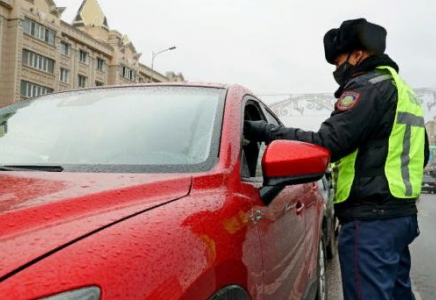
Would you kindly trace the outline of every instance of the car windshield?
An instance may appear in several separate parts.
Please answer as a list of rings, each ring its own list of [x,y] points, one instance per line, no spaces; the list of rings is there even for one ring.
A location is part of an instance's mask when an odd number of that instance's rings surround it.
[[[56,94],[29,101],[22,101],[7,107],[0,109],[0,165],[61,165],[67,171],[112,172],[189,172],[209,169],[216,162],[217,156],[225,90],[213,88],[161,86],[163,87],[131,87],[102,89]]]

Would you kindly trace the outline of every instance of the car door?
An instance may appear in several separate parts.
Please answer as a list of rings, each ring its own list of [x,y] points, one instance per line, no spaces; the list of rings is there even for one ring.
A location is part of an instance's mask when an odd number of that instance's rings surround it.
[[[304,224],[305,224],[303,236],[304,236],[305,254],[304,258],[305,266],[304,270],[302,270],[302,282],[307,282],[303,285],[305,289],[309,288],[309,279],[315,279],[317,275],[316,272],[319,235],[319,227],[317,223],[320,219],[320,206],[322,203],[322,195],[320,195],[317,181],[299,186],[300,189],[298,197],[297,204],[300,203],[304,219]],[[267,107],[262,106],[265,115],[269,123],[272,123],[276,125],[282,125],[280,122]]]
[[[245,194],[252,199],[255,205],[252,218],[258,227],[262,249],[264,288],[264,299],[301,299],[307,284],[307,275],[305,271],[305,195],[307,191],[307,185],[298,185],[280,188],[262,187],[262,175],[261,160],[266,147],[264,143],[257,143],[258,150],[256,154],[256,145],[246,143],[243,147],[241,170],[243,189]],[[245,109],[252,113],[244,116],[253,119],[257,118],[273,122],[278,122],[273,119],[268,119],[261,108],[261,104],[251,98],[247,103]],[[278,194],[271,198],[269,205],[265,205],[260,196],[272,192]],[[259,115],[255,114],[256,109]]]

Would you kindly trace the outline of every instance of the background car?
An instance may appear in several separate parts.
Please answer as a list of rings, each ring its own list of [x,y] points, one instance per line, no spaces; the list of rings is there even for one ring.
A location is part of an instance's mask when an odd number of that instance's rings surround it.
[[[433,194],[436,192],[436,179],[429,175],[424,175],[423,177],[422,186],[422,190],[423,192],[427,192]]]
[[[324,201],[317,184],[329,161],[328,151],[314,145],[287,141],[275,141],[270,146],[242,139],[244,119],[280,122],[268,108],[247,90],[239,86],[175,84],[101,88],[54,94],[16,104],[0,109],[0,118],[5,129],[0,138],[0,254],[0,300],[36,299],[62,300],[85,299],[214,299],[325,299],[325,248],[322,227],[324,212]]]

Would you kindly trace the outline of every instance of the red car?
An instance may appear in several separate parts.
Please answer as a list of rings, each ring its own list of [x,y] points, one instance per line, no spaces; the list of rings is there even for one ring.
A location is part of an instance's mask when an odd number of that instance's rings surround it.
[[[295,142],[275,141],[268,146],[245,140],[242,136],[244,119],[281,123],[268,108],[247,90],[238,86],[180,84],[113,87],[59,93],[17,103],[0,110],[0,300],[37,299],[62,300],[125,299],[205,299],[325,299],[325,259],[322,232],[323,200],[317,185],[329,162],[329,151],[313,145]]]

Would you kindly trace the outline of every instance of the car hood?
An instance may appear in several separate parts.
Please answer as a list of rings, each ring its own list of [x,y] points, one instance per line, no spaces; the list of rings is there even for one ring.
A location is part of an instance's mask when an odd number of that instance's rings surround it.
[[[137,214],[188,195],[190,190],[192,180],[190,175],[164,174],[142,174],[136,175],[108,174],[55,173],[35,172],[2,172],[0,176],[0,251],[0,282],[21,269],[37,261],[41,258],[83,238],[105,227]]]

